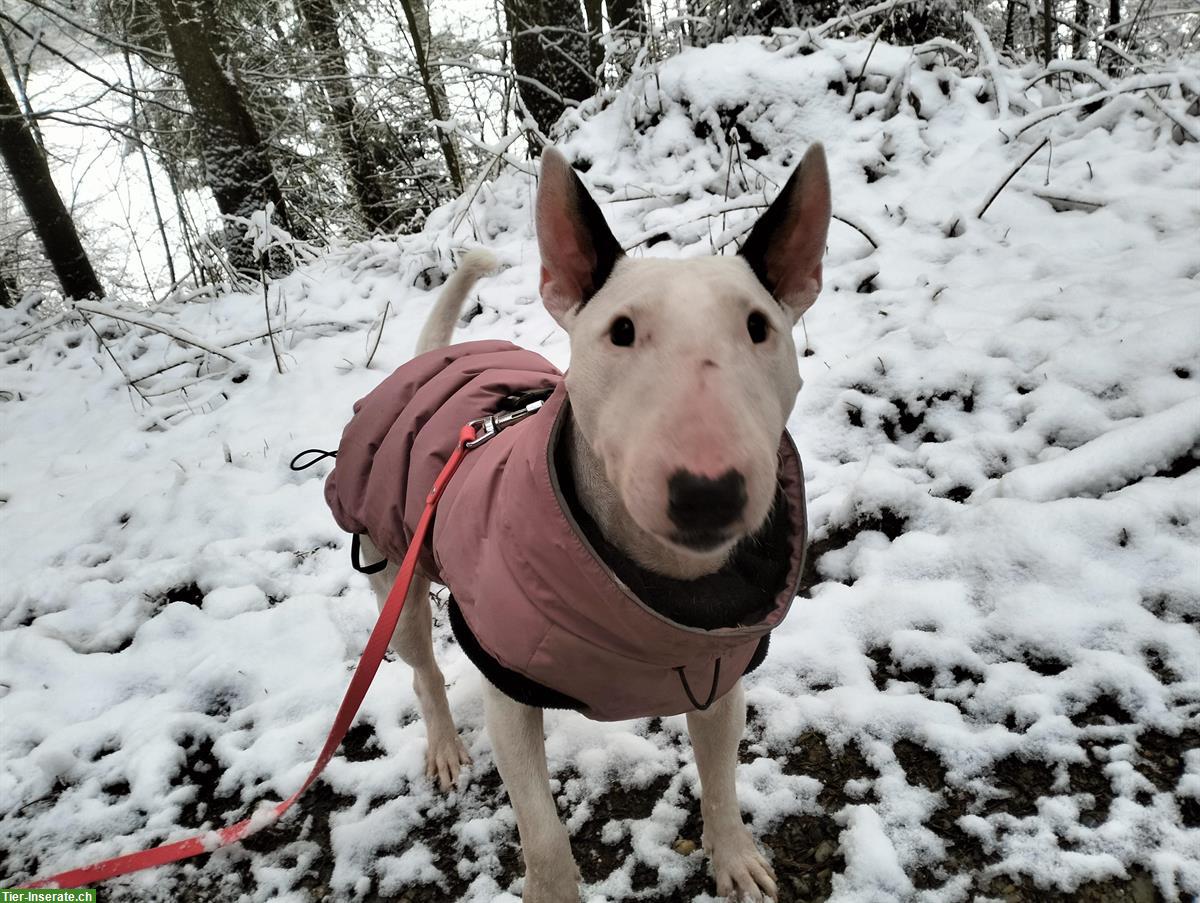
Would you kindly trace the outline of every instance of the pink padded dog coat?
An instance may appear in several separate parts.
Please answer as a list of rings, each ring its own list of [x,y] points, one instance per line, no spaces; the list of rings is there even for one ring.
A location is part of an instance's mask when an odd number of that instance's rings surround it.
[[[456,633],[463,648],[490,679],[519,700],[495,675],[498,667],[552,691],[593,719],[612,720],[677,714],[704,707],[722,696],[765,652],[765,636],[783,620],[793,600],[803,567],[806,535],[803,477],[799,457],[786,431],[781,439],[779,483],[785,512],[786,576],[760,618],[747,625],[702,630],[670,619],[638,597],[599,554],[567,502],[555,463],[555,448],[570,407],[562,374],[541,356],[503,341],[476,341],[429,352],[400,367],[354,407],[354,416],[343,433],[334,470],[327,478],[325,494],[338,525],[352,533],[367,533],[392,562],[402,559],[432,483],[454,447],[462,425],[497,411],[504,397],[539,389],[554,389],[542,409],[469,452],[444,493],[420,564],[423,572],[452,591]]]

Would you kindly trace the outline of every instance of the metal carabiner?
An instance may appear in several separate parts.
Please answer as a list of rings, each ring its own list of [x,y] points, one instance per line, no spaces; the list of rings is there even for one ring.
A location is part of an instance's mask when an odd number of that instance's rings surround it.
[[[538,411],[544,405],[544,400],[540,399],[527,404],[524,408],[513,411],[505,411],[470,421],[469,425],[476,430],[476,438],[465,443],[468,449],[473,449],[483,444],[504,429]]]

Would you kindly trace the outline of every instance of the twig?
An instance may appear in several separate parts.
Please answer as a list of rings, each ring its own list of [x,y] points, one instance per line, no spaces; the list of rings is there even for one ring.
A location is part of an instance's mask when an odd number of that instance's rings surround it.
[[[75,301],[73,308],[82,312],[91,313],[139,326],[167,336],[186,345],[190,345],[223,358],[237,365],[249,368],[252,364],[248,359],[215,346],[211,345],[203,340],[184,331],[163,326],[147,319],[123,312],[118,312],[94,302]]]
[[[79,310],[85,323],[95,335],[100,345],[112,360],[118,370],[126,380],[126,384],[140,396],[147,406],[153,405],[150,400],[144,392],[136,385],[132,382],[120,362],[113,353],[104,340],[102,336],[95,328],[85,311]]]
[[[275,333],[272,326],[269,308],[269,287],[265,272],[264,260],[266,255],[266,250],[259,254],[259,271],[264,303],[264,311],[269,339],[278,373],[283,375],[283,367],[275,340]]]
[[[193,363],[200,354],[207,353],[202,349],[198,352],[187,353],[187,356],[175,362],[161,366],[156,369],[133,378],[133,382],[141,382],[166,372],[171,369]],[[227,349],[239,345],[251,343],[268,337],[267,332],[260,332],[249,336],[231,341],[227,341],[222,347]],[[345,323],[338,321],[313,321],[294,325],[290,327],[293,334],[301,327],[335,326],[344,327]],[[368,325],[363,322],[356,325]]]
[[[62,9],[55,5],[44,3],[39,0],[25,0],[28,4],[61,19],[73,28],[81,31],[110,45],[114,45],[135,53],[144,59],[156,57],[166,61],[172,61],[174,57],[169,53],[145,46],[126,42],[111,33],[104,33],[91,29],[80,20],[67,15]]]
[[[61,311],[45,320],[27,329],[23,332],[7,341],[14,343],[50,329],[62,321],[65,315]]]
[[[1168,87],[1173,83],[1168,76],[1146,76],[1132,79],[1136,84],[1127,84],[1108,90],[1102,91],[1061,104],[1045,108],[1014,122],[1015,131],[1011,134],[1004,133],[1007,138],[1012,139],[1018,137],[1030,128],[1044,120],[1075,109],[1124,94],[1142,91],[1151,91],[1158,88]],[[1146,96],[1152,100],[1156,99],[1152,93]],[[1161,109],[1166,112],[1160,104],[1156,104]]]
[[[1058,212],[1069,210],[1081,211],[1086,213],[1090,213],[1104,206],[1104,201],[1073,196],[1047,191],[1033,191],[1033,195],[1047,202]]]
[[[870,46],[857,75],[854,80],[854,86],[847,109],[851,113],[853,113],[854,104],[871,57],[886,22],[880,24],[876,29]]]
[[[0,19],[23,34],[37,45],[89,78],[105,86],[109,91],[136,98],[138,92],[108,81],[75,61],[64,51],[60,50],[49,44],[39,34],[29,31],[16,20],[0,9]],[[140,98],[144,104],[151,104],[178,115],[187,115],[189,111],[171,105],[156,98],[144,98]]]
[[[1094,34],[1073,21],[1055,16],[1054,20],[1061,26],[1069,28],[1095,42],[1099,47],[1109,51],[1125,61],[1136,70],[1147,74],[1145,66],[1124,50],[1115,44],[1100,37],[1100,33]],[[1173,121],[1194,139],[1200,142],[1200,129],[1188,122],[1173,111],[1153,93],[1148,93],[1145,98],[1164,115]],[[1029,0],[1011,0],[1027,6]]]
[[[1194,6],[1190,8],[1160,10],[1142,16],[1140,9],[1138,15],[1131,19],[1127,19],[1107,26],[1095,33],[1097,37],[1109,33],[1116,33],[1121,29],[1136,24],[1139,20],[1144,21],[1181,15],[1196,14],[1199,10]]]
[[[886,0],[886,1],[838,18],[830,20],[814,29],[804,29],[800,32],[808,31],[820,38],[844,24],[853,25],[859,20],[884,12],[889,12],[898,6],[906,5],[917,0]],[[775,33],[794,34],[796,29],[775,29]]]
[[[871,245],[873,249],[878,249],[879,243],[865,228],[843,216],[836,214],[832,214],[831,218],[843,223],[861,234]]]
[[[1005,187],[1041,148],[1047,145],[1050,140],[1048,135],[1015,165],[990,195],[975,215],[975,218],[980,219]]]
[[[379,346],[390,309],[390,300],[385,305],[385,307],[376,337],[375,342],[364,365],[364,369],[369,368]]]
[[[1120,91],[1120,86],[1093,64],[1078,60],[1058,60],[1052,62],[1043,72],[1028,81],[1025,88],[1031,87],[1038,81],[1060,71],[1081,75],[1091,79],[1106,91]],[[1182,129],[1192,136],[1194,140],[1200,141],[1200,131],[1168,107],[1155,94],[1149,94],[1144,98]]]
[[[494,168],[502,161],[511,163],[519,169],[523,169],[515,161],[511,161],[506,152],[508,148],[522,134],[521,130],[515,130],[492,146],[482,145],[460,130],[456,133],[467,137],[470,142],[490,152],[493,156],[490,162],[481,168],[473,182],[469,197],[463,196],[465,200],[462,211],[452,226],[450,231],[451,235],[455,234],[470,210],[475,198]]]

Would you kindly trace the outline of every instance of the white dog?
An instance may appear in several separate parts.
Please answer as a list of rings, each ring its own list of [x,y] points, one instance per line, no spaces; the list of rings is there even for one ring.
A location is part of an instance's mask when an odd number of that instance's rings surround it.
[[[785,613],[799,577],[804,544],[802,478],[785,426],[800,386],[792,327],[818,296],[831,206],[825,152],[814,144],[736,256],[679,260],[626,258],[586,189],[560,153],[550,148],[543,155],[536,210],[543,303],[570,338],[571,364],[552,430],[548,412],[527,419],[529,436],[539,418],[549,442],[553,488],[576,546],[597,559],[628,614],[703,643],[766,623],[752,662],[738,650],[716,659],[711,672],[682,666],[667,669],[671,692],[687,700],[674,707],[649,705],[647,714],[685,712],[702,788],[703,846],[709,852],[718,894],[755,901],[777,894],[774,873],[742,821],[735,784],[736,751],[746,723],[741,675],[765,654],[765,634]],[[543,709],[485,668],[486,720],[498,767],[516,814],[526,868],[524,899],[533,903],[579,900],[579,873],[550,789],[544,745]],[[499,535],[473,548],[441,548],[435,531],[432,553],[438,568],[414,581],[391,645],[414,672],[414,686],[428,730],[427,772],[448,789],[469,760],[454,723],[432,644],[428,576],[442,577],[462,604],[455,633],[485,649],[499,648],[469,613],[486,605],[486,590],[469,605],[453,574],[463,573]],[[484,660],[504,659],[501,671],[536,688],[542,683],[600,718],[636,711],[636,703],[584,698],[597,678],[613,688],[638,678],[623,668],[601,676],[584,672],[609,660],[551,663],[539,672],[484,651]],[[491,263],[490,255],[474,253],[447,285],[419,340],[419,352],[434,352],[449,344],[466,292]],[[738,588],[761,570],[774,574],[768,595],[745,599]],[[394,564],[371,578],[382,604],[396,575]],[[361,538],[365,554],[393,557],[380,534]],[[607,618],[601,628],[619,640],[624,621]],[[437,528],[459,516],[442,505]],[[744,559],[766,549],[768,560],[746,564]],[[564,679],[545,678],[557,666]]]

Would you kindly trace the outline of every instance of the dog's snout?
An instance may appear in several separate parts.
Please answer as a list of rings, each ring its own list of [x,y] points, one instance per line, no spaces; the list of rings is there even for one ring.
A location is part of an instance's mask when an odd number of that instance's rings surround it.
[[[710,533],[730,526],[741,516],[747,501],[745,478],[742,473],[732,469],[715,478],[695,474],[682,469],[674,472],[668,479],[668,513],[673,523],[686,533]]]

